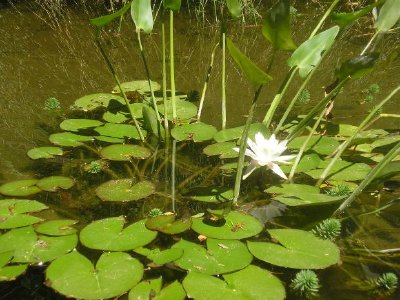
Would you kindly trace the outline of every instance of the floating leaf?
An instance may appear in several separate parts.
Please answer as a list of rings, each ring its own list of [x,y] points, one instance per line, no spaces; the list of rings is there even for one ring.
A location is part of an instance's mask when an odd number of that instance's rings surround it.
[[[332,242],[328,240],[323,240],[316,237],[310,232],[294,229],[272,229],[267,231],[273,239],[280,243],[254,242],[249,240],[247,244],[250,251],[253,255],[259,259],[271,264],[289,268],[302,269],[321,269],[326,268],[339,262],[340,258],[338,247]]]
[[[302,44],[295,50],[287,62],[290,67],[295,67],[299,68],[299,75],[303,78],[305,77],[320,63],[322,56],[321,56],[323,52],[329,50],[333,43],[339,31],[338,25],[320,33],[309,39]]]
[[[151,151],[147,148],[138,145],[122,144],[112,145],[105,147],[101,150],[101,156],[104,158],[117,161],[130,161],[132,158],[137,159],[145,159],[151,156]]]
[[[340,143],[335,139],[330,137],[322,136],[312,136],[305,149],[305,151],[312,150],[317,153],[324,155],[328,155],[332,153],[339,147]],[[290,149],[300,149],[305,141],[308,137],[304,136],[300,136],[302,137],[297,137],[290,141],[287,147]]]
[[[207,249],[197,244],[182,239],[177,243],[172,246],[172,248],[184,249],[184,253],[182,257],[175,261],[176,265],[183,269],[195,272],[203,273],[211,275],[223,274],[242,269],[250,264],[252,259],[252,255],[248,251],[246,247],[242,242],[235,240],[224,240],[210,239],[207,239]]]
[[[34,224],[42,221],[42,219],[34,216],[29,215],[26,213],[33,212],[37,212],[48,208],[47,206],[39,202],[34,200],[20,199],[4,199],[0,201],[0,229],[9,229],[14,228],[21,227]]]
[[[233,190],[229,188],[223,187],[199,187],[190,191],[191,196],[189,197],[192,199],[198,201],[206,202],[211,203],[220,203],[232,200],[234,196],[233,194]]]
[[[221,224],[213,224],[212,221],[202,218],[193,218],[192,229],[198,233],[212,238],[229,239],[241,239],[251,237],[256,235],[260,233],[263,229],[263,225],[255,218],[250,215],[245,214],[241,212],[231,211],[226,215],[225,219],[225,223],[221,226]]]
[[[138,30],[142,29],[144,32],[149,33],[152,31],[153,27],[153,20],[151,2],[150,0],[134,0],[131,6],[131,15],[132,19],[134,22],[137,30]]]
[[[186,299],[186,293],[181,285],[177,280],[163,288],[158,296],[153,299],[158,300],[172,300],[170,299],[177,300],[182,300]]]
[[[326,179],[333,180],[354,181],[363,180],[367,175],[371,169],[371,167],[364,163],[354,163],[341,160],[338,160],[335,164],[331,169]],[[321,162],[318,169],[307,171],[306,174],[317,180],[322,174],[325,168],[327,167],[331,160],[325,160]]]
[[[242,5],[241,0],[226,0],[226,4],[229,12],[233,18],[239,18],[242,14]]]
[[[138,283],[141,279],[143,275],[143,267],[140,262],[126,253],[119,252],[103,253],[100,257],[95,267],[85,256],[75,251],[57,259],[51,263],[46,272],[46,280],[51,287],[60,293],[69,297],[84,299],[97,299],[114,298],[126,292]]]
[[[117,180],[111,180],[100,185],[96,190],[96,195],[104,201],[133,201],[148,197],[155,192],[155,188],[154,184],[148,181],[142,181],[135,183],[130,179],[119,179]]]
[[[76,100],[71,108],[74,109],[78,110],[89,111],[94,110],[101,107],[104,108],[108,106],[109,106],[110,102],[117,102],[119,107],[120,106],[124,106],[125,102],[124,98],[120,97],[120,96],[108,93],[95,93],[97,94],[92,94],[84,96]]]
[[[4,195],[11,196],[27,196],[35,194],[41,192],[40,188],[35,185],[39,181],[35,179],[29,179],[27,180],[22,180],[14,181],[7,183],[4,184],[0,186],[0,193]]]
[[[149,259],[153,261],[153,263],[160,266],[174,261],[180,258],[183,254],[183,249],[175,248],[171,248],[173,249],[168,249],[161,251],[154,251],[146,257]]]
[[[348,60],[341,64],[340,68],[337,69],[335,73],[340,82],[341,81],[348,77],[351,77],[351,79],[358,79],[371,72],[376,62],[379,57],[379,53],[374,52],[358,56]]]
[[[13,251],[13,257],[12,262],[32,263],[47,262],[55,259],[69,252],[76,247],[78,240],[77,236],[75,234],[64,236],[51,237],[47,236],[37,236],[34,231],[32,226],[28,226],[20,228],[13,229],[0,236],[0,243],[3,251]]]
[[[180,120],[188,120],[197,115],[197,106],[192,103],[191,102],[179,99],[175,99],[176,105],[176,110],[177,118]],[[167,108],[167,119],[172,121],[173,117],[172,108],[172,104],[171,100],[167,100],[166,102]],[[164,115],[164,104],[161,104],[157,106],[160,113]]]
[[[79,222],[78,221],[69,219],[60,219],[58,220],[50,220],[43,223],[41,223],[35,226],[35,231],[38,233],[53,236],[61,236],[75,234],[77,231],[77,229],[71,226]]]
[[[67,131],[72,131],[76,132],[82,129],[85,129],[99,126],[103,124],[103,122],[97,120],[85,119],[66,119],[60,123],[60,128]]]
[[[121,83],[121,87],[124,92],[134,92],[136,91],[142,94],[149,92],[150,92],[150,88],[149,84],[147,80],[135,80],[137,81],[133,81]],[[151,85],[154,92],[155,91],[160,90],[161,87],[157,82],[151,81]],[[114,86],[112,93],[120,93],[120,90],[118,86]]]
[[[95,139],[103,142],[111,143],[115,144],[118,143],[122,143],[120,144],[124,143],[125,140],[123,138],[119,138],[103,136],[94,136]]]
[[[54,147],[51,146],[47,147],[39,147],[31,149],[27,152],[28,157],[32,159],[49,158],[54,158],[55,156],[59,156],[63,155],[63,150],[59,147]]]
[[[62,176],[49,176],[51,177],[46,177],[41,179],[37,182],[37,186],[41,188],[43,190],[51,192],[57,191],[59,188],[63,189],[67,189],[71,188],[74,184],[75,183],[73,179],[68,177]]]
[[[191,227],[192,223],[191,218],[175,220],[177,215],[173,214],[168,215],[160,215],[155,217],[149,218],[146,222],[146,227],[152,230],[156,230],[168,234],[176,234],[181,233],[187,230]]]
[[[318,167],[322,160],[319,156],[319,155],[315,153],[314,153],[303,155],[299,162],[296,169],[295,173],[298,173],[307,171],[315,169]],[[291,165],[281,165],[281,168],[284,173],[289,173],[292,167]]]
[[[12,259],[13,253],[12,251],[8,251],[6,252],[1,252],[0,255],[0,282],[3,281],[9,281],[14,280],[20,275],[25,272],[28,266],[27,264],[11,265],[7,266],[7,263]]]
[[[130,118],[130,117],[129,113],[120,111],[115,112],[107,111],[103,114],[103,120],[110,123],[122,123],[129,120]],[[140,117],[135,114],[134,114],[136,118],[138,118]]]
[[[76,147],[80,146],[84,143],[82,142],[92,141],[94,137],[88,136],[83,136],[68,132],[61,132],[63,133],[59,133],[51,134],[49,137],[49,141],[54,144],[61,146],[72,147]]]
[[[232,149],[238,146],[235,142],[219,142],[221,143],[217,143],[209,145],[203,149],[203,151],[206,155],[210,156],[219,155],[220,160],[221,159],[238,157],[239,153],[236,151]]]
[[[111,251],[127,251],[146,245],[156,238],[157,232],[149,230],[144,226],[145,220],[142,220],[132,224],[123,229],[125,222],[124,216],[109,218],[95,221],[83,228],[80,234],[80,240],[82,244],[88,248]]]
[[[226,38],[227,47],[231,55],[236,63],[245,74],[248,80],[254,85],[261,85],[266,83],[272,80],[272,77],[267,74],[256,65],[237,48],[229,38]]]
[[[296,46],[293,41],[291,36],[290,23],[290,0],[282,0],[274,4],[268,13],[263,23],[262,32],[265,38],[272,44],[275,49],[288,50],[294,50]]]
[[[140,139],[140,136],[138,131],[136,127],[132,125],[126,124],[118,124],[108,123],[103,126],[97,127],[94,130],[100,134],[100,135],[117,138],[127,138]],[[146,136],[146,131],[142,130],[143,135]]]
[[[199,122],[198,123],[186,124],[174,127],[171,132],[171,134],[176,140],[181,141],[188,140],[192,140],[195,142],[200,142],[212,139],[217,130],[214,126]]]
[[[102,27],[108,24],[117,18],[122,17],[129,9],[131,5],[132,1],[132,0],[128,2],[122,7],[122,8],[115,12],[111,14],[99,17],[93,19],[89,19],[91,24],[101,28]]]
[[[241,127],[230,128],[222,130],[218,132],[214,135],[214,140],[218,142],[224,142],[232,140],[240,139],[242,135],[244,128],[244,126],[239,126]],[[248,137],[254,140],[256,132],[261,132],[266,136],[268,135],[269,131],[265,124],[259,123],[255,123],[251,124],[249,130]]]
[[[250,265],[242,270],[233,273],[222,275],[225,281],[209,275],[196,272],[190,272],[183,281],[183,285],[187,293],[189,298],[201,300],[216,299],[243,299],[256,300],[260,299],[271,300],[285,299],[285,289],[282,283],[278,278],[268,271],[253,265]]]
[[[378,18],[375,24],[375,28],[376,27],[378,32],[385,32],[391,29],[398,21],[400,17],[400,2],[397,0],[386,0],[379,12]]]
[[[161,289],[162,283],[162,277],[159,277],[159,278],[151,280],[142,281],[130,290],[129,295],[129,300],[136,300],[140,299],[147,300],[151,300],[153,297],[158,295]]]

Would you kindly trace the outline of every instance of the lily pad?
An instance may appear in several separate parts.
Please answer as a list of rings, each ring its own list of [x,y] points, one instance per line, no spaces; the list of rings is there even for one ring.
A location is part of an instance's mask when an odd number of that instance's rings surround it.
[[[155,217],[149,218],[146,222],[146,227],[152,230],[156,230],[168,234],[176,234],[181,233],[187,230],[191,227],[192,223],[191,218],[175,220],[176,216],[174,213],[169,215],[160,215]]]
[[[244,126],[239,126],[241,127],[230,128],[222,130],[218,132],[214,135],[214,140],[217,142],[223,142],[240,139],[242,135],[244,128]],[[252,125],[251,123],[249,130],[248,137],[254,140],[256,132],[262,132],[265,136],[269,132],[268,128],[262,123],[253,123]]]
[[[189,298],[201,300],[216,299],[242,299],[257,300],[261,299],[270,300],[277,300],[285,298],[285,289],[282,283],[278,278],[268,271],[253,265],[250,265],[242,270],[229,274],[222,275],[225,281],[209,275],[195,272],[190,272],[183,281],[183,285],[187,293]]]
[[[76,100],[71,108],[77,110],[90,111],[96,109],[100,107],[107,107],[110,103],[111,101],[115,101],[119,103],[120,105],[124,105],[125,103],[124,99],[121,97],[113,94],[107,93],[95,93],[97,94],[92,94],[84,96]]]
[[[27,196],[32,195],[38,193],[42,191],[39,187],[36,186],[36,183],[39,181],[35,179],[30,179],[26,180],[22,180],[14,181],[7,183],[4,184],[0,186],[0,193],[4,195],[11,196]]]
[[[191,190],[190,194],[192,194],[191,199],[198,201],[206,202],[211,203],[220,203],[232,200],[234,195],[233,194],[233,190],[228,188],[222,187],[200,187],[192,190]]]
[[[69,131],[77,132],[82,129],[85,129],[93,127],[97,127],[103,124],[103,122],[97,120],[85,119],[66,119],[60,123],[60,128],[64,130]]]
[[[174,261],[180,258],[183,254],[183,249],[175,248],[170,248],[172,249],[168,249],[161,251],[159,249],[155,249],[159,251],[153,251],[146,257],[149,259],[153,261],[153,263],[160,266]]]
[[[13,257],[12,262],[25,263],[34,263],[47,262],[55,259],[71,251],[76,247],[78,240],[77,235],[73,234],[72,235],[52,237],[46,236],[37,236],[32,226],[27,226],[21,228],[13,229],[0,236],[0,243],[2,246],[2,251],[13,251]]]
[[[227,273],[243,269],[251,263],[253,257],[248,251],[244,243],[236,240],[226,240],[210,239],[207,239],[207,249],[197,244],[182,239],[177,243],[172,246],[172,248],[178,248],[184,250],[183,256],[174,262],[176,265],[185,270],[213,275]]]
[[[125,251],[134,249],[146,245],[156,238],[157,232],[149,230],[144,226],[145,220],[139,221],[128,226],[124,229],[125,218],[121,216],[121,217],[106,218],[101,220],[95,221],[85,227],[80,233],[80,239],[82,244],[88,248],[95,249],[113,251]]]
[[[101,150],[101,156],[104,158],[117,161],[128,161],[132,158],[139,159],[145,159],[151,156],[151,151],[147,148],[138,145],[122,144],[112,145],[105,147]]]
[[[182,286],[181,282],[180,284],[177,280],[163,288],[157,296],[152,299],[157,300],[172,300],[170,299],[177,300],[182,300],[186,299],[186,293]]]
[[[317,153],[324,155],[328,155],[332,153],[339,147],[340,143],[335,139],[330,137],[322,136],[312,136],[305,149],[306,151],[311,150],[315,151]],[[303,144],[308,137],[306,136],[303,136],[295,138],[293,140],[289,142],[288,147],[290,149],[299,149]]]
[[[295,173],[305,172],[311,170],[318,168],[318,167],[322,161],[318,154],[314,153],[310,153],[302,156],[299,163],[296,168]],[[284,173],[288,173],[291,171],[292,165],[281,165],[280,167]]]
[[[106,123],[105,125],[98,127],[97,126],[94,130],[100,134],[100,135],[117,138],[127,138],[140,139],[140,136],[138,131],[136,127],[132,125],[126,124],[120,124]],[[143,136],[146,136],[146,131],[142,129]]]
[[[94,136],[95,139],[103,142],[111,143],[115,144],[116,143],[122,143],[120,144],[124,143],[125,140],[123,138],[119,138],[103,136]]]
[[[197,106],[192,103],[191,102],[179,99],[176,99],[176,109],[177,119],[183,120],[187,120],[192,118],[192,117],[196,116],[197,112]],[[173,119],[172,110],[172,103],[171,99],[166,101],[167,109],[167,117],[168,121]],[[159,104],[161,105],[157,105],[158,107],[159,112],[164,115],[164,104]]]
[[[0,253],[0,282],[3,281],[9,281],[14,280],[19,276],[25,272],[28,266],[27,264],[9,265],[7,267],[7,264],[11,259],[13,255],[11,251],[7,251],[9,252],[4,252]]]
[[[207,222],[207,219],[201,218],[192,218],[193,220],[192,229],[198,233],[206,236],[211,238],[228,239],[241,239],[251,237],[256,235],[260,233],[263,229],[263,225],[255,218],[250,215],[243,213],[235,211],[230,211],[225,218],[225,222],[222,226],[219,224],[214,224]]]
[[[239,153],[236,151],[232,149],[238,146],[235,142],[221,142],[213,144],[209,145],[203,149],[203,151],[206,155],[210,156],[219,155],[220,160],[221,159],[238,157]]]
[[[355,163],[349,162],[342,160],[338,160],[335,164],[331,169],[326,179],[332,180],[343,181],[356,181],[363,180],[367,175],[371,169],[371,167],[364,163]],[[331,160],[325,160],[320,163],[318,169],[307,171],[306,174],[317,180],[322,174],[324,170],[328,165]]]
[[[153,299],[155,298],[153,297],[158,295],[161,289],[162,283],[162,279],[160,276],[159,278],[150,280],[142,281],[130,290],[128,297],[129,300],[139,300],[137,299],[149,300]]]
[[[84,142],[88,142],[93,140],[93,137],[89,136],[85,136],[79,135],[69,132],[61,132],[63,133],[59,133],[51,134],[49,137],[49,141],[54,144],[61,146],[70,147],[76,147],[81,146]]]
[[[47,209],[47,206],[41,203],[34,200],[18,199],[5,199],[0,201],[0,229],[9,229],[14,228],[21,227],[34,224],[42,221],[42,219],[34,216],[29,215],[26,213],[33,212],[37,212],[42,210]]]
[[[51,192],[57,191],[60,188],[65,190],[71,188],[74,184],[75,183],[73,179],[69,177],[61,176],[49,176],[51,177],[46,177],[41,179],[37,182],[37,186],[43,190]]]
[[[171,134],[176,140],[181,141],[188,140],[192,140],[195,142],[200,142],[212,139],[217,130],[214,126],[199,122],[198,123],[184,124],[176,127],[172,129]]]
[[[273,239],[280,243],[258,242],[248,241],[247,244],[250,251],[257,258],[271,264],[289,268],[302,269],[321,269],[326,268],[339,262],[340,256],[338,247],[332,242],[328,240],[323,240],[316,237],[310,232],[294,229],[272,229],[267,231]]]
[[[117,180],[111,180],[100,185],[96,190],[96,195],[104,201],[122,201],[120,202],[129,201],[133,201],[142,199],[147,197],[154,193],[155,189],[154,184],[148,181],[143,181],[135,183],[130,179],[119,179]]]
[[[35,226],[35,231],[38,233],[47,235],[52,236],[62,236],[66,235],[75,234],[77,231],[77,229],[71,226],[75,224],[79,222],[78,221],[69,219],[61,219],[59,220],[50,220],[43,223],[41,223]]]
[[[150,88],[149,84],[147,80],[136,80],[134,81],[133,81],[121,83],[121,87],[124,92],[131,92],[136,91],[140,93],[143,93],[150,92]],[[154,81],[151,81],[151,85],[153,89],[153,91],[157,91],[161,88],[160,84]],[[115,85],[112,92],[115,93],[120,93],[121,91],[119,87]]]
[[[103,115],[103,120],[110,123],[123,123],[128,120],[130,119],[130,117],[129,113],[120,111],[115,112],[106,111]],[[135,117],[137,117],[136,114]]]
[[[119,252],[103,253],[97,262],[96,266],[93,266],[92,262],[84,256],[76,251],[75,251],[57,259],[51,263],[46,272],[46,280],[51,287],[60,293],[69,297],[84,299],[103,299],[116,297],[128,291],[140,281],[143,275],[143,267],[140,262],[126,253]]]
[[[27,152],[28,157],[32,159],[49,158],[54,158],[55,156],[59,156],[63,155],[63,151],[62,148],[49,146],[50,147],[39,147],[31,149]]]

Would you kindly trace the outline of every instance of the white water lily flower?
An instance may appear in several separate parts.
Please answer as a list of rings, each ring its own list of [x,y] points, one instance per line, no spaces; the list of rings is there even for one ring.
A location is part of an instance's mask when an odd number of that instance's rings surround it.
[[[282,178],[287,179],[287,177],[278,165],[278,163],[287,164],[290,163],[286,161],[296,157],[296,155],[280,155],[285,151],[287,147],[286,146],[288,141],[286,140],[279,142],[273,133],[270,138],[266,140],[261,132],[257,132],[255,136],[255,143],[248,137],[247,143],[249,147],[245,151],[245,155],[251,157],[252,159],[243,176],[243,179],[246,179],[257,167],[262,166],[266,166]],[[235,151],[239,152],[239,148],[234,148]]]

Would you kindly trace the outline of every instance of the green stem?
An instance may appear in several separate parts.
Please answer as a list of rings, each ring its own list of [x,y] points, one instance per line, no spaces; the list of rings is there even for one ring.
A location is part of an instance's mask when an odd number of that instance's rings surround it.
[[[310,34],[309,38],[313,37],[318,31],[319,30],[326,19],[331,13],[336,6],[341,0],[336,0],[334,1],[333,1],[329,8],[325,11],[325,13],[317,25],[314,29],[312,33]]]
[[[135,116],[132,108],[129,104],[129,101],[124,91],[113,67],[100,42],[99,37],[99,33],[98,31],[96,38],[96,43],[114,79],[125,101],[125,105],[126,105],[128,109],[135,126],[139,134],[141,141],[144,141],[144,137],[141,129],[137,120]]]
[[[374,40],[375,40],[379,33],[380,32],[375,32],[371,39],[370,39],[368,43],[362,51],[360,55],[364,55],[364,54],[368,49],[371,45]]]
[[[221,80],[222,96],[221,94],[222,100],[222,129],[226,129],[226,50],[225,43],[226,41],[225,36],[225,32],[222,32],[222,69]]]
[[[172,207],[172,212],[175,212],[175,185],[176,167],[176,141],[177,140],[173,139],[172,146],[172,158],[171,177],[171,189]]]
[[[172,106],[173,122],[176,123],[177,115],[176,110],[175,93],[175,89],[174,58],[174,32],[173,27],[174,27],[173,23],[174,19],[173,11],[171,9],[170,12],[170,62],[170,76],[171,96]]]

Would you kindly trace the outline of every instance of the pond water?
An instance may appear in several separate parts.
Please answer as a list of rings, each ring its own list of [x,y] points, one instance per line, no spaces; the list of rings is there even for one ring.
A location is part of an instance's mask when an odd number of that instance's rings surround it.
[[[1,101],[0,138],[0,178],[2,183],[46,175],[53,175],[49,165],[41,168],[26,156],[28,149],[47,144],[48,134],[59,131],[58,125],[68,113],[68,109],[78,98],[88,94],[111,91],[115,84],[94,41],[94,31],[87,20],[105,13],[101,5],[66,4],[62,1],[11,1],[7,4],[0,3],[0,97]],[[399,277],[400,208],[397,204],[382,212],[359,217],[357,226],[350,219],[341,224],[348,237],[339,242],[343,264],[318,272],[322,287],[320,299],[366,299],[372,297],[362,288],[365,280],[383,272],[395,272]],[[212,49],[219,38],[219,29],[210,10],[204,19],[184,12],[176,15],[175,26],[176,85],[180,92],[202,91]],[[384,45],[385,57],[380,60],[372,73],[348,85],[344,96],[338,95],[331,122],[358,125],[377,102],[365,103],[366,92],[372,84],[379,83],[380,93],[377,98],[382,99],[399,84],[400,77],[399,32],[387,38]],[[371,24],[366,21],[349,29],[331,51],[308,88],[311,95],[310,103],[296,106],[296,114],[306,114],[323,96],[324,88],[334,81],[333,68],[340,62],[361,52],[372,33]],[[146,79],[133,25],[126,17],[120,24],[111,25],[103,35],[104,44],[121,82]],[[52,207],[55,212],[43,214],[50,219],[58,217],[81,218],[81,229],[89,221],[110,216],[144,214],[155,205],[167,210],[168,201],[159,195],[142,206],[95,205],[77,204],[69,198],[77,195],[62,193],[58,197],[49,196],[45,201],[56,199],[61,207]],[[246,203],[242,208],[275,225],[310,229],[310,225],[330,215],[336,206],[300,208],[285,210],[283,203],[267,208],[265,197],[253,190],[256,202]],[[253,95],[253,90],[231,59],[227,61],[227,127],[244,125]],[[271,50],[260,33],[261,18],[248,18],[245,23],[231,25],[229,35],[239,48],[261,66],[266,66],[271,56]],[[221,58],[217,52],[201,121],[221,128],[220,80]],[[381,183],[360,197],[363,204],[351,209],[353,215],[371,211],[399,197],[398,180],[393,178],[391,189],[384,189]],[[316,24],[323,11],[320,3],[295,3],[299,14],[294,23],[294,40],[300,44]],[[290,54],[279,54],[270,72],[275,78],[261,93],[255,119],[261,120],[288,69],[286,61]],[[154,33],[142,36],[153,81],[162,82],[160,26],[157,22]],[[188,146],[180,157],[181,170],[177,182],[178,186],[197,169],[191,166],[190,155],[199,151],[199,146]],[[31,290],[41,286],[40,271],[34,269],[26,278],[18,282],[19,286],[27,285]],[[387,129],[399,133],[400,118],[384,118],[375,123],[373,127]],[[15,286],[0,283],[0,299],[15,299]],[[53,96],[60,101],[62,113],[44,110],[45,100]],[[398,95],[383,109],[386,113],[400,114],[400,99]],[[201,212],[207,206],[193,205],[177,210],[183,213]],[[57,299],[46,290],[30,299]],[[171,279],[183,274],[175,271],[161,273]],[[216,161],[200,158],[194,160],[203,166]],[[296,90],[288,92],[286,103],[290,101]],[[395,249],[391,253],[369,251],[376,250]],[[288,272],[283,277],[291,278],[295,272]],[[101,182],[104,177],[97,177],[92,180]],[[188,188],[197,183],[188,183]],[[252,186],[247,186],[250,195]],[[91,211],[82,211],[89,206]],[[399,291],[392,299],[400,296]],[[121,167],[120,172],[128,172]],[[283,270],[276,268],[277,274]]]

